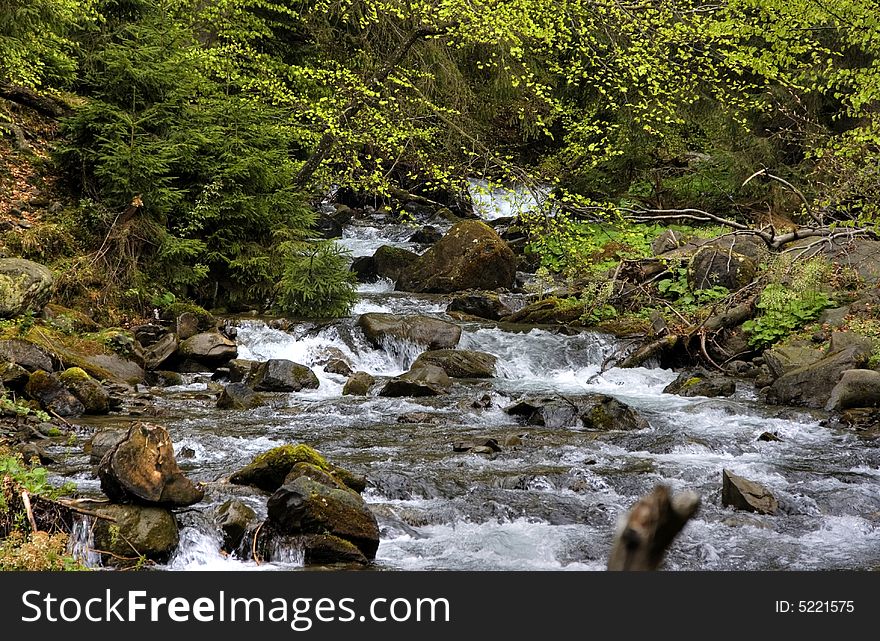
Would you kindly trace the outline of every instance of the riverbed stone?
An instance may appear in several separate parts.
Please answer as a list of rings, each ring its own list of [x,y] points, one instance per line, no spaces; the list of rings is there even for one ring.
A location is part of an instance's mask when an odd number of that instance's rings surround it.
[[[828,354],[816,362],[790,371],[775,380],[766,392],[767,401],[771,403],[823,409],[830,399],[832,390],[846,370],[861,369],[867,362],[870,352],[866,352],[861,346],[854,344],[839,351]]]
[[[267,501],[268,519],[280,533],[291,535],[327,534],[338,537],[355,545],[367,559],[374,559],[379,543],[379,532],[377,520],[364,501],[357,493],[328,486],[305,476],[301,476],[281,486]]]
[[[164,427],[139,421],[131,426],[122,440],[105,454],[98,467],[98,474],[102,489],[113,502],[172,507],[184,507],[197,503],[204,498],[204,490],[186,477],[177,465],[170,436]]]
[[[102,551],[102,562],[107,565],[127,567],[137,565],[140,555],[147,559],[159,562],[167,561],[179,544],[179,530],[173,514],[167,509],[134,505],[108,505],[95,508],[95,512],[107,519],[95,518],[93,529],[94,548]]]
[[[344,385],[342,395],[367,396],[371,387],[375,382],[375,378],[367,372],[359,371],[351,375]]]
[[[685,397],[724,397],[734,395],[737,386],[734,381],[724,376],[712,373],[700,368],[683,371],[679,374],[677,378],[663,389],[663,393],[674,394]]]
[[[16,364],[30,372],[41,370],[48,372],[54,372],[53,361],[49,354],[42,348],[28,341],[20,339],[0,340],[0,360]]]
[[[179,343],[178,337],[171,333],[166,333],[148,347],[144,349],[144,367],[148,370],[154,370],[160,368],[162,364],[169,360],[177,351]]]
[[[459,325],[431,317],[416,315],[401,315],[385,313],[367,313],[360,316],[357,323],[368,340],[377,348],[384,348],[392,342],[396,341],[418,345],[430,350],[453,349],[459,342],[462,331]]]
[[[110,396],[106,389],[81,368],[75,367],[66,370],[60,374],[59,379],[69,392],[75,396],[82,404],[86,414],[105,414],[109,412],[110,406],[109,400]]]
[[[419,258],[418,254],[403,248],[387,245],[383,245],[377,249],[372,258],[373,270],[377,277],[382,278],[387,278],[393,281],[398,281],[407,270],[411,269],[414,262]]]
[[[120,427],[98,429],[86,442],[84,446],[84,450],[90,457],[90,461],[92,465],[97,465],[109,451],[113,449],[126,437],[128,430]]]
[[[256,512],[241,499],[230,499],[218,507],[214,516],[214,522],[223,537],[222,549],[228,553],[232,553],[237,550],[250,526],[258,520]]]
[[[396,288],[403,291],[445,293],[474,289],[485,289],[512,288],[515,280],[517,259],[515,254],[492,228],[480,221],[469,220],[456,223],[442,238],[415,261],[409,270],[402,274]]]
[[[761,484],[744,478],[735,474],[729,470],[724,469],[722,475],[722,504],[736,509],[771,515],[776,513],[779,507],[778,502],[769,490]]]
[[[85,412],[85,408],[81,401],[68,390],[56,374],[39,370],[31,374],[25,388],[26,394],[32,399],[37,401],[42,409],[47,412],[56,414],[63,417],[73,417],[80,416]]]
[[[210,331],[197,334],[181,342],[178,351],[181,357],[185,359],[192,359],[209,366],[217,366],[237,357],[237,347],[235,342],[224,336],[218,331]]]
[[[217,405],[218,409],[239,410],[246,410],[258,407],[263,404],[263,398],[247,385],[241,382],[226,384],[218,398]]]
[[[232,359],[227,364],[229,372],[229,382],[240,382],[244,381],[250,377],[261,363],[258,361],[243,359]]]
[[[778,378],[793,370],[813,364],[822,359],[823,351],[807,345],[793,344],[792,345],[776,346],[764,352],[763,356],[772,376]]]
[[[308,367],[286,359],[271,359],[258,365],[249,381],[255,391],[278,392],[295,392],[305,389],[317,389],[320,384],[319,380],[312,370]]]
[[[853,369],[844,371],[839,382],[833,387],[825,409],[830,410],[841,410],[864,407],[880,407],[880,372],[868,369]]]
[[[433,365],[442,369],[450,378],[490,378],[494,376],[497,357],[489,353],[467,350],[430,350],[421,354],[414,363],[413,367],[424,364]]]
[[[51,270],[45,266],[23,258],[0,258],[0,318],[13,318],[29,311],[38,313],[48,302],[52,291],[53,279]]]
[[[379,392],[379,396],[392,397],[417,397],[442,395],[448,393],[452,383],[444,370],[436,366],[422,363],[424,364],[414,364],[409,371],[387,382]]]
[[[297,463],[309,463],[339,479],[343,484],[359,493],[366,489],[366,479],[346,469],[330,464],[316,450],[306,445],[298,444],[280,446],[258,455],[246,466],[231,475],[229,481],[234,484],[251,486],[270,493],[278,489]]]
[[[512,314],[514,310],[502,300],[499,294],[492,292],[476,292],[459,295],[452,299],[446,309],[447,313],[455,312],[489,320],[499,320],[505,316]]]
[[[549,428],[582,427],[593,430],[633,430],[648,427],[647,421],[628,405],[610,396],[602,394],[590,394],[578,396],[527,396],[503,409],[508,415],[524,417],[526,424],[544,426]]]

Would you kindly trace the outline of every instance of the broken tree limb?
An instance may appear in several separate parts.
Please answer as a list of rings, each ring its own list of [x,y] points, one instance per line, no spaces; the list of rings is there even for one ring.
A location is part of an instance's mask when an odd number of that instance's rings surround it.
[[[608,571],[651,571],[659,568],[670,545],[689,519],[695,515],[700,505],[700,498],[695,492],[687,491],[674,495],[666,485],[657,485],[651,493],[641,498],[625,516],[621,521],[609,558],[607,567]]]
[[[28,521],[31,527],[32,532],[36,533],[38,529],[34,515],[32,506],[30,501],[29,492],[25,489],[21,494],[22,501],[26,511]]]
[[[757,298],[756,294],[745,301],[722,313],[709,317],[703,325],[703,329],[710,332],[731,328],[739,325],[753,317],[755,313],[755,305]]]
[[[25,87],[0,84],[0,97],[15,103],[28,107],[41,114],[58,118],[66,113],[70,110],[60,102],[48,96],[37,93],[30,89]]]
[[[651,358],[657,356],[670,349],[676,346],[679,340],[679,336],[675,334],[670,334],[650,343],[644,345],[622,360],[616,367],[627,368],[638,367]]]

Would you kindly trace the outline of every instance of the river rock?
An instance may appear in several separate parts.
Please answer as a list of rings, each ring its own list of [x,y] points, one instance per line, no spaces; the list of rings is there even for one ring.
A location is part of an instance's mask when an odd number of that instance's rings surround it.
[[[357,323],[366,337],[375,347],[384,348],[393,341],[415,344],[431,350],[450,349],[455,347],[459,342],[462,330],[458,325],[434,318],[416,315],[400,315],[384,313],[367,313],[360,316]]]
[[[131,331],[134,338],[145,349],[152,346],[169,333],[168,329],[164,326],[153,323],[138,325],[131,327]]]
[[[181,342],[178,350],[181,357],[192,359],[209,366],[217,366],[237,357],[237,347],[235,343],[221,334],[217,331],[210,331],[197,334]]]
[[[405,272],[410,269],[415,261],[419,258],[417,254],[403,248],[384,245],[377,249],[373,256],[373,268],[376,275],[381,278],[387,278],[394,281],[398,281]]]
[[[122,440],[104,456],[97,470],[102,489],[113,502],[174,507],[185,507],[201,501],[204,496],[204,490],[195,484],[182,473],[175,460],[173,445],[167,430],[162,426],[140,422],[132,425]]]
[[[490,378],[494,376],[497,357],[488,353],[466,350],[431,350],[421,354],[413,364],[413,368],[420,365],[431,365],[441,368],[450,378]]]
[[[271,359],[258,365],[249,382],[255,391],[280,392],[295,392],[304,389],[317,389],[320,383],[313,371],[308,367],[286,359]]]
[[[138,564],[140,554],[147,559],[159,562],[165,562],[179,545],[179,531],[174,515],[165,508],[131,505],[106,505],[93,509],[96,513],[113,521],[99,518],[95,519],[93,529],[94,548],[107,554],[102,554],[102,560],[105,564],[117,566],[130,566]]]
[[[265,521],[258,531],[256,546],[262,559],[268,562],[290,562],[290,551],[295,550],[297,555],[302,553],[302,560],[305,565],[354,564],[366,566],[370,562],[354,544],[339,537],[328,534],[290,535],[280,532],[270,521]]]
[[[648,428],[648,422],[629,406],[607,395],[599,394],[587,394],[589,395],[565,397],[558,396],[548,397],[533,396],[524,398],[503,409],[508,415],[524,417],[527,424],[544,426],[550,428],[573,427],[582,427],[594,430],[629,430]]]
[[[144,367],[149,370],[153,370],[157,369],[177,352],[178,346],[178,339],[173,333],[166,333],[151,345],[144,349]]]
[[[734,381],[724,376],[713,374],[701,369],[696,369],[680,373],[677,378],[663,389],[663,393],[674,394],[685,397],[709,397],[730,396],[734,394],[736,386]]]
[[[222,549],[230,554],[238,549],[250,525],[258,520],[256,512],[240,499],[230,499],[217,508],[214,518],[214,522],[223,536]]]
[[[379,532],[377,520],[358,493],[329,486],[301,475],[294,480],[281,486],[267,501],[268,521],[281,533],[291,535],[329,534],[349,542],[356,546],[367,559],[374,559],[379,543]]]
[[[688,281],[693,290],[709,289],[715,286],[722,286],[732,291],[738,290],[752,281],[756,275],[757,269],[755,261],[747,256],[718,246],[710,245],[702,248],[695,253],[691,261],[688,271]]]
[[[514,284],[517,260],[516,255],[491,227],[479,221],[470,220],[457,223],[442,238],[415,261],[410,269],[402,275],[395,288],[403,291],[445,293],[472,289],[484,289],[511,288]]]
[[[25,387],[25,391],[28,396],[39,403],[41,408],[47,412],[54,413],[63,417],[74,417],[82,415],[85,411],[85,407],[78,398],[68,391],[57,375],[38,370],[30,375],[28,382]]]
[[[179,372],[167,370],[155,370],[148,373],[147,380],[150,385],[161,387],[167,387],[176,386],[184,384],[184,380]]]
[[[361,283],[368,283],[376,281],[377,277],[374,260],[372,256],[360,256],[353,259],[349,270],[354,274],[357,281]]]
[[[434,244],[442,239],[443,235],[441,231],[436,227],[432,225],[425,225],[418,230],[409,238],[409,242],[421,244]]]
[[[97,431],[87,440],[84,446],[84,451],[89,455],[91,465],[98,465],[105,455],[119,444],[127,436],[128,430],[120,428],[105,428]]]
[[[843,410],[852,408],[871,407],[880,407],[880,372],[866,369],[854,369],[844,371],[839,382],[833,387],[825,409],[830,410]]]
[[[251,360],[241,359],[233,359],[228,362],[227,366],[229,371],[229,382],[240,382],[244,381],[250,377],[260,364],[260,362]]]
[[[53,372],[54,370],[52,359],[46,351],[31,342],[20,339],[11,339],[7,340],[0,340],[0,360],[14,363],[24,368],[29,372],[34,372],[38,370],[42,370],[46,372]]]
[[[218,409],[237,410],[245,410],[252,409],[261,405],[263,401],[262,397],[247,385],[243,383],[239,382],[226,385],[218,398],[217,405]]]
[[[857,345],[852,345],[844,349],[829,354],[814,363],[789,371],[774,381],[766,393],[768,402],[772,403],[817,408],[824,408],[830,398],[832,390],[846,370],[859,369],[866,363],[870,354]]]
[[[0,389],[4,388],[8,389],[21,390],[26,384],[31,374],[26,369],[14,362],[5,361],[0,363]]]
[[[323,370],[328,373],[349,377],[353,372],[351,365],[345,358],[332,358],[324,365]]]
[[[498,294],[491,292],[484,292],[480,293],[471,293],[455,296],[446,308],[447,313],[454,312],[491,320],[498,320],[513,313],[513,309],[502,301]]]
[[[823,353],[820,349],[797,344],[782,346],[776,346],[764,352],[763,356],[772,376],[778,378],[793,370],[813,364],[822,359]]]
[[[351,375],[344,385],[342,392],[343,395],[367,396],[371,387],[375,382],[374,377],[367,372],[359,371]]]
[[[82,403],[86,414],[106,414],[110,408],[109,400],[110,396],[100,383],[92,378],[82,368],[74,367],[66,370],[58,377],[65,388]]]
[[[133,385],[144,382],[146,374],[142,367],[135,362],[116,354],[100,354],[85,357],[85,363],[82,367],[104,381],[106,376],[115,381],[127,383]],[[90,366],[95,371],[89,370]],[[97,372],[102,373],[97,376]]]
[[[314,449],[305,445],[286,445],[274,448],[255,457],[251,463],[231,475],[229,481],[234,484],[252,486],[267,492],[273,492],[281,486],[292,469],[299,463],[308,463],[315,466],[333,476],[346,486],[357,492],[362,492],[366,487],[366,479],[345,469],[330,464]]]
[[[442,368],[428,364],[414,365],[408,372],[387,382],[379,392],[379,396],[390,397],[412,397],[435,396],[448,393],[452,382]]]
[[[497,439],[489,437],[475,437],[465,440],[453,442],[452,447],[454,452],[485,453],[496,453],[502,451],[502,447],[498,443]]]
[[[29,311],[38,312],[44,307],[50,298],[53,282],[52,272],[46,267],[38,263],[20,258],[0,258],[0,318],[13,318]]]
[[[764,514],[775,514],[778,510],[778,502],[768,489],[759,483],[748,480],[735,474],[724,468],[722,476],[722,504],[737,509]]]

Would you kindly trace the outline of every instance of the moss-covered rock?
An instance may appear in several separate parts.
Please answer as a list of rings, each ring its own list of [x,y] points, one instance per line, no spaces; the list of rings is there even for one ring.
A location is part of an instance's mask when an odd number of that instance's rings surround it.
[[[83,404],[86,414],[106,414],[109,410],[109,394],[100,383],[92,378],[82,368],[74,367],[64,371],[59,377],[64,386]]]
[[[28,382],[25,387],[26,394],[32,399],[38,402],[43,410],[65,417],[74,417],[82,415],[85,411],[85,407],[79,399],[67,390],[57,375],[38,370],[30,375]]]
[[[433,350],[422,353],[413,364],[414,369],[417,365],[424,364],[432,365],[442,369],[451,378],[490,378],[494,376],[497,357],[489,353],[467,350]]]
[[[391,279],[396,282],[406,273],[419,258],[418,254],[410,251],[403,248],[384,245],[377,249],[373,256],[373,270],[378,277]]]
[[[375,378],[367,372],[359,371],[351,375],[346,382],[342,391],[342,395],[367,396],[371,387],[375,382]]]
[[[551,297],[546,299],[529,304],[520,310],[502,318],[504,322],[534,325],[547,324],[566,324],[576,322],[585,312],[583,304],[571,299],[560,299]]]
[[[445,293],[473,289],[484,289],[511,288],[514,282],[517,260],[516,255],[491,227],[479,221],[467,220],[455,224],[443,238],[417,259],[407,271],[402,274],[396,288],[403,291]]]
[[[70,333],[85,333],[98,331],[99,325],[91,318],[78,310],[67,308],[53,303],[49,303],[43,308],[42,313],[43,317],[49,324],[63,332]]]
[[[51,294],[53,282],[52,272],[46,267],[35,262],[20,258],[0,258],[0,318],[13,318],[29,311],[39,312],[48,301]]]
[[[96,508],[96,513],[112,520],[96,519],[93,528],[94,548],[103,552],[102,559],[105,564],[119,566],[135,566],[140,560],[139,556],[159,562],[166,561],[178,546],[179,534],[177,523],[172,513],[166,509],[155,507],[147,507],[132,505],[109,505]]]
[[[268,500],[268,519],[280,533],[291,535],[317,535],[328,534],[352,543],[369,559],[374,558],[379,544],[379,531],[376,519],[362,498],[353,492],[329,486],[301,475],[291,482],[283,484]]]
[[[692,369],[680,373],[675,380],[664,388],[663,393],[674,394],[685,397],[724,397],[734,395],[737,386],[733,380],[719,374],[714,374],[702,369]]]
[[[230,476],[230,483],[252,486],[267,492],[273,492],[281,486],[287,476],[297,463],[307,463],[338,478],[342,483],[358,492],[362,492],[366,486],[366,480],[346,470],[330,464],[314,449],[306,445],[286,445],[274,448],[257,456],[250,464]]]

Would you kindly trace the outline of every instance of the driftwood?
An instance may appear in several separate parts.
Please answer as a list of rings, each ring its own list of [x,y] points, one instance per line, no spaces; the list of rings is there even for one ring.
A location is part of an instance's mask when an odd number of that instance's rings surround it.
[[[619,528],[609,557],[607,569],[611,571],[647,571],[659,569],[668,548],[690,518],[697,512],[701,498],[695,493],[688,491],[673,496],[670,489],[663,485],[658,485],[651,493],[641,498],[626,515]]]

